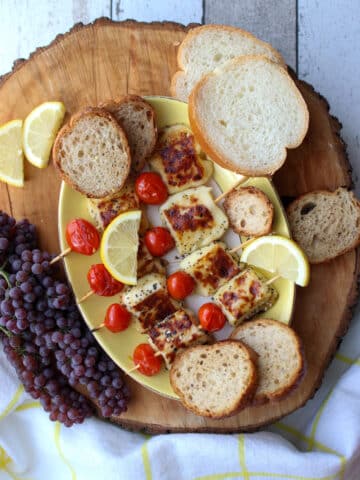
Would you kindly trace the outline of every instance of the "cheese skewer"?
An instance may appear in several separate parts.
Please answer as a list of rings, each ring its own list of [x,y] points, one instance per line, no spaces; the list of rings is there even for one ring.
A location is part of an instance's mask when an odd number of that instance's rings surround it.
[[[128,374],[139,369],[140,368],[140,364],[138,364],[136,365],[129,370],[125,371],[126,374]],[[159,351],[155,353],[154,356],[157,357],[161,356],[161,351],[160,353]]]
[[[241,184],[245,182],[248,178],[249,177],[243,176],[236,181],[236,183],[227,190],[226,190],[215,199],[214,202],[216,204],[224,198],[233,190]]]

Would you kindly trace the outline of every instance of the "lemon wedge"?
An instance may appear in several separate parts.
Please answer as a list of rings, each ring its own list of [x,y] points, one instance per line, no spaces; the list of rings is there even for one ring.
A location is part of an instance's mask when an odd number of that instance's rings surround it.
[[[309,283],[310,275],[309,263],[307,257],[298,245],[293,241],[284,237],[276,235],[258,237],[244,248],[241,258],[242,261],[270,272],[292,281],[301,286],[305,286]]]
[[[22,120],[13,120],[0,127],[0,180],[14,186],[20,187],[24,186],[23,158],[22,141],[22,127],[23,123]]]
[[[111,275],[117,280],[128,285],[135,285],[137,282],[137,256],[139,241],[138,233],[141,217],[141,211],[137,210],[123,213],[116,217],[106,228],[102,237],[100,248],[100,255],[103,263]]]
[[[23,145],[25,156],[30,163],[39,168],[44,168],[48,165],[51,149],[58,131],[62,123],[65,113],[65,105],[61,102],[45,102],[40,105],[30,112],[24,122],[23,133]]]

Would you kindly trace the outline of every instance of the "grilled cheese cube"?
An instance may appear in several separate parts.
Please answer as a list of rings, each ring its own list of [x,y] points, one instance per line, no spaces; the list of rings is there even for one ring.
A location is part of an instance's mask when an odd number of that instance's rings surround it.
[[[154,350],[160,352],[165,361],[167,369],[170,369],[172,363],[179,350],[186,348],[192,345],[206,343],[212,338],[197,326],[195,316],[191,311],[184,309],[180,309],[152,327],[148,332],[149,337],[148,341]]]
[[[166,279],[164,275],[153,273],[140,278],[136,286],[130,288],[122,295],[122,301],[128,310],[136,317],[138,331],[145,332],[159,321],[172,314],[179,308],[179,304],[169,297],[166,287]]]
[[[222,310],[231,325],[236,326],[245,320],[248,319],[260,311],[265,311],[273,305],[278,297],[278,293],[272,285],[266,285],[266,279],[248,267],[232,279],[218,290],[214,297],[214,301]]]
[[[230,253],[226,252],[226,247],[224,243],[221,242],[217,243],[213,243],[194,252],[182,260],[180,264],[180,268],[192,276],[196,283],[195,293],[205,296],[211,296],[222,286],[242,270],[241,266]]]
[[[211,178],[213,171],[213,165],[211,161],[207,160],[195,138],[189,126],[179,124],[164,128],[159,134],[158,140],[153,154],[149,161],[151,168],[160,174],[167,187],[170,194],[176,193],[186,189],[199,186],[204,184]]]
[[[165,267],[162,263],[160,258],[156,258],[151,255],[145,244],[144,240],[141,236],[139,239],[139,246],[137,256],[137,278],[139,279],[144,276],[150,273],[157,273],[165,275],[166,271]]]
[[[175,241],[178,250],[180,254],[188,254],[204,246],[221,237],[228,227],[228,219],[221,209],[217,207],[211,195],[211,188],[203,186],[178,193],[169,197],[167,201],[160,207],[160,214],[162,219],[168,227]]]

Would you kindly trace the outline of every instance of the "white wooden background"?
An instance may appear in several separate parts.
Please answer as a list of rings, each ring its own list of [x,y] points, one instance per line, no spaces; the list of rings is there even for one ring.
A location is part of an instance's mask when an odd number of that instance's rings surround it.
[[[311,83],[330,103],[332,112],[343,124],[342,135],[348,146],[348,152],[357,179],[360,173],[360,0],[47,0],[0,0],[0,75],[10,70],[15,59],[28,56],[36,47],[46,45],[59,33],[64,33],[76,22],[88,23],[103,15],[119,21],[129,18],[144,21],[169,20],[187,24],[192,22],[207,23],[221,23],[239,26],[270,42],[281,51],[289,65],[295,69],[300,77]],[[359,181],[356,189],[360,193]]]

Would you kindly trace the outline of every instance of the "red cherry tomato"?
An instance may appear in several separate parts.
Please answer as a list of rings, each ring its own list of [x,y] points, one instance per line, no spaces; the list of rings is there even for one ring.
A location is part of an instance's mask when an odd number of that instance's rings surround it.
[[[224,325],[226,321],[226,317],[218,306],[213,303],[204,303],[200,308],[198,312],[199,321],[203,329],[210,332],[214,332],[220,330]]]
[[[111,332],[116,333],[127,329],[130,323],[131,319],[131,315],[125,307],[117,303],[112,303],[108,308],[106,312],[104,323],[105,325]]]
[[[150,172],[145,172],[138,176],[135,183],[135,189],[138,196],[141,201],[147,204],[157,205],[163,203],[168,197],[168,193],[167,188],[160,175],[156,173]]]
[[[124,285],[113,278],[107,270],[103,264],[95,264],[90,267],[88,272],[87,277],[89,284],[92,290],[97,294],[101,296],[112,296],[119,292],[123,289]]]
[[[170,275],[167,279],[167,286],[169,293],[174,299],[178,300],[182,300],[184,299],[193,292],[195,286],[195,282],[193,278],[187,273],[182,271],[178,271]]]
[[[86,220],[82,219],[74,219],[67,224],[66,231],[66,240],[72,251],[86,255],[91,255],[96,252],[99,246],[100,242],[100,237],[98,232],[94,226]]]
[[[165,255],[168,252],[175,247],[175,243],[170,233],[166,228],[162,227],[155,227],[146,231],[145,238],[145,244],[151,255],[156,256],[156,257]]]
[[[133,360],[135,365],[139,366],[138,371],[143,374],[149,376],[155,375],[160,371],[162,364],[162,360],[160,356],[156,356],[154,351],[149,344],[144,343],[138,345],[135,349],[133,355]]]

